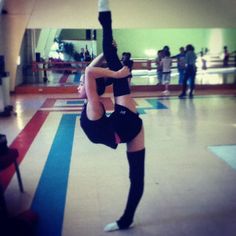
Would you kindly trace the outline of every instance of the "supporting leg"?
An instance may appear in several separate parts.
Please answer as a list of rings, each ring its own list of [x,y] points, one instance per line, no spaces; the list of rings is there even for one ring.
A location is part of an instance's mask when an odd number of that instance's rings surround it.
[[[117,223],[120,229],[124,229],[128,228],[132,224],[135,212],[138,205],[143,194],[144,188],[144,167],[145,153],[145,149],[135,152],[127,152],[127,156],[129,164],[130,174],[129,176],[130,180],[130,188],[126,207],[124,212],[122,216],[118,221]]]
[[[132,226],[134,215],[143,194],[144,190],[144,185],[145,153],[145,149],[142,150],[134,152],[127,152],[127,156],[129,164],[129,168],[130,188],[129,193],[127,201],[126,207],[123,214],[120,219],[116,222],[109,224],[103,229],[106,231],[110,231],[126,229],[130,228]]]
[[[182,92],[179,96],[179,98],[184,98],[186,95],[187,86],[187,82],[189,75],[188,71],[186,70],[183,80]]]
[[[190,80],[190,92],[189,97],[192,98],[193,98],[193,94],[195,87],[195,80],[196,72],[194,67],[192,70],[192,72]]]

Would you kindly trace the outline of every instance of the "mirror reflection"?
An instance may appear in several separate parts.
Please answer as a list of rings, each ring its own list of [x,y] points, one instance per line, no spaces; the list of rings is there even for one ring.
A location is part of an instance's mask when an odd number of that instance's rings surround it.
[[[197,70],[195,83],[199,85],[214,84],[236,84],[236,73],[235,69],[236,63],[235,42],[235,35],[236,31],[233,29],[115,29],[113,35],[117,44],[118,52],[121,59],[123,53],[130,53],[133,64],[131,85],[136,86],[143,86],[163,84],[163,58],[166,57],[165,49],[168,48],[169,53],[168,56],[171,60],[170,71],[170,84],[177,85],[182,83],[184,70],[186,65],[186,46],[190,44],[194,47],[194,52],[196,55],[196,64]],[[28,29],[25,33],[18,65],[18,76],[23,81],[18,81],[18,84],[42,84],[49,86],[67,86],[79,84],[80,78],[83,73],[85,68],[90,62],[97,55],[102,51],[102,40],[101,29]]]

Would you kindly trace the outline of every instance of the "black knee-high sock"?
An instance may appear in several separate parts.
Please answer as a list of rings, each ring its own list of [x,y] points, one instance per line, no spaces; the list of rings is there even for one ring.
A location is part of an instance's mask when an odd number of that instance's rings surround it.
[[[144,183],[145,153],[145,149],[135,152],[127,152],[127,156],[129,164],[129,168],[130,188],[127,202],[125,210],[122,216],[117,222],[118,225],[120,229],[125,229],[129,227],[132,224],[135,212],[143,194],[144,188]]]
[[[112,25],[111,12],[109,11],[105,11],[103,12],[99,12],[99,22],[101,23],[103,31],[103,51],[108,67],[112,70],[117,71],[121,69],[123,65],[122,64],[117,53],[117,50],[115,46],[114,48],[113,42]],[[128,80],[128,76],[124,78],[116,79],[113,82],[113,89],[114,95],[115,97],[124,95],[129,94],[130,94],[130,88]]]
[[[116,71],[122,68],[122,64],[119,58],[117,53],[117,49],[113,44],[113,39],[112,24],[111,13],[110,11],[107,11],[103,12],[99,12],[99,18],[98,16],[99,21],[102,26],[103,36],[103,50],[104,56],[107,62],[109,69]]]

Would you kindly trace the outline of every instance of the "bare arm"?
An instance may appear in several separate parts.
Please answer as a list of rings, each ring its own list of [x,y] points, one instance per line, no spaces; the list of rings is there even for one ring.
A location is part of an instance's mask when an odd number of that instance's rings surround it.
[[[97,78],[104,77],[119,78],[123,78],[129,75],[130,72],[128,67],[124,67],[118,71],[113,71],[111,70],[98,67],[87,67],[85,71],[85,88],[87,97],[90,102],[94,101],[97,102],[99,101],[99,96],[97,93],[96,87],[96,83],[95,79]]]
[[[107,68],[95,67],[88,67],[86,68],[87,74],[89,71],[89,73],[92,77],[96,79],[97,78],[104,77],[117,78],[115,79],[127,77],[130,73],[130,71],[128,67],[124,66],[123,68],[118,71],[113,71]]]
[[[104,63],[105,60],[104,55],[105,54],[101,53],[90,63],[88,67],[90,71],[89,71],[93,76],[94,78],[105,77],[116,78],[120,78],[128,76],[130,74],[125,66],[125,69],[124,66],[121,70],[117,71],[114,71],[107,69],[99,67]]]
[[[93,60],[88,66],[89,67],[98,67],[102,65],[105,60],[104,55],[102,52],[101,54],[100,54],[95,58]]]

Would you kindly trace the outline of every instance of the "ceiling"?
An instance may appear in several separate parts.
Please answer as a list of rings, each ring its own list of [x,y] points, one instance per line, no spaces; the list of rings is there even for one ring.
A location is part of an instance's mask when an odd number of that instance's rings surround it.
[[[236,24],[236,0],[148,0],[109,0],[113,15],[113,27],[116,28],[235,28]],[[10,16],[15,17],[26,15],[28,16],[28,21],[27,28],[96,28],[100,27],[97,20],[97,0],[6,0],[4,7]]]

